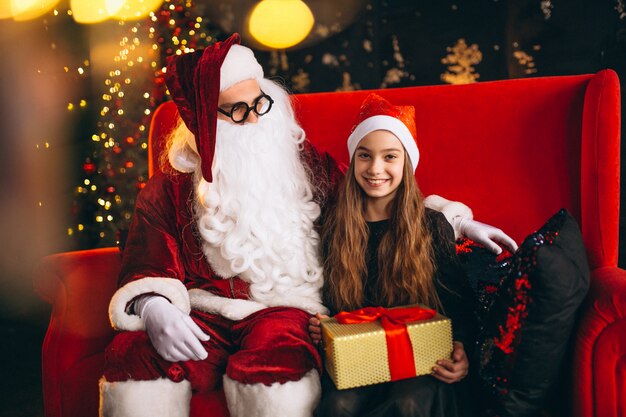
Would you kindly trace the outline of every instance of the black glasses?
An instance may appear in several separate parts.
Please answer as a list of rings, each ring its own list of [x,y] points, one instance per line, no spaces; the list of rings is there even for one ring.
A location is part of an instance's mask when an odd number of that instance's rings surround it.
[[[230,109],[230,111],[226,111],[218,107],[218,111],[224,115],[230,117],[233,122],[238,124],[246,121],[251,111],[254,111],[257,116],[261,116],[267,114],[271,109],[274,102],[270,96],[262,92],[262,94],[255,99],[251,106],[244,102],[236,102]]]

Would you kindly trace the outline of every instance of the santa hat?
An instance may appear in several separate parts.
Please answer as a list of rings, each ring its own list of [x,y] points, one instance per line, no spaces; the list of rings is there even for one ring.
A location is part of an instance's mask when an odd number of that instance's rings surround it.
[[[348,139],[348,148],[351,160],[361,139],[371,132],[378,130],[387,130],[396,136],[401,142],[407,152],[415,172],[419,159],[419,151],[415,141],[416,135],[415,114],[415,110],[413,106],[395,106],[377,94],[371,93],[365,100],[362,105],[359,112],[356,123]]]
[[[218,99],[221,92],[242,81],[253,79],[259,80],[263,78],[263,70],[250,49],[240,45],[240,35],[236,33],[223,42],[218,42],[204,49],[181,55],[168,56],[165,81],[173,100],[177,106],[181,117],[189,130],[194,134],[198,151],[201,158],[201,165],[202,175],[206,181],[212,182],[212,174],[211,169],[215,151]]]

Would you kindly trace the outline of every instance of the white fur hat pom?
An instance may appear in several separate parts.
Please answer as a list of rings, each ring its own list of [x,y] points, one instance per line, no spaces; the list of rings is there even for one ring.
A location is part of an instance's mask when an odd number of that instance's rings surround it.
[[[221,66],[220,73],[220,92],[225,90],[234,85],[240,82],[251,79],[259,80],[263,78],[264,74],[261,66],[256,59],[252,50],[242,45],[232,45]]]

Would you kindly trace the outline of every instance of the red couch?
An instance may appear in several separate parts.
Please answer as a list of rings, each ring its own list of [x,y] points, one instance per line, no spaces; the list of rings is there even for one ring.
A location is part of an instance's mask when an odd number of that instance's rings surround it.
[[[424,194],[436,193],[468,204],[481,221],[500,226],[519,242],[561,207],[566,207],[580,223],[592,272],[591,288],[577,332],[574,350],[571,406],[577,416],[626,416],[626,271],[617,268],[618,248],[620,124],[619,85],[616,73],[606,70],[593,75],[523,79],[479,83],[461,86],[430,86],[377,91],[395,104],[413,104],[417,110],[418,143],[422,157],[416,174]],[[98,397],[97,382],[102,372],[103,350],[113,335],[107,316],[107,306],[115,287],[120,261],[116,247],[56,254],[43,258],[34,275],[35,290],[53,306],[49,328],[42,348],[45,412],[48,417],[85,417],[97,415]],[[323,93],[294,96],[294,104],[298,117],[310,140],[321,149],[344,161],[348,158],[345,142],[359,106],[367,91],[345,93]],[[176,107],[168,101],[155,112],[151,128],[150,167],[162,145],[163,134],[172,127]],[[193,396],[191,416],[226,414],[222,392],[207,396]]]

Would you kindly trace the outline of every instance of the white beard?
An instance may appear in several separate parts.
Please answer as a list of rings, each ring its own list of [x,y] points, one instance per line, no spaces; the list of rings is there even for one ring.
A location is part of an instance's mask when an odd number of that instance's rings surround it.
[[[196,169],[196,215],[199,232],[203,240],[203,252],[215,272],[226,279],[237,275],[250,284],[250,299],[268,306],[294,306],[313,313],[328,311],[321,305],[322,269],[319,259],[319,236],[312,224],[321,212],[318,204],[314,202],[311,186],[299,155],[299,140],[288,126],[296,126],[287,122],[278,107],[254,124],[235,125],[218,119],[215,157],[212,169],[214,183],[207,183]]]

